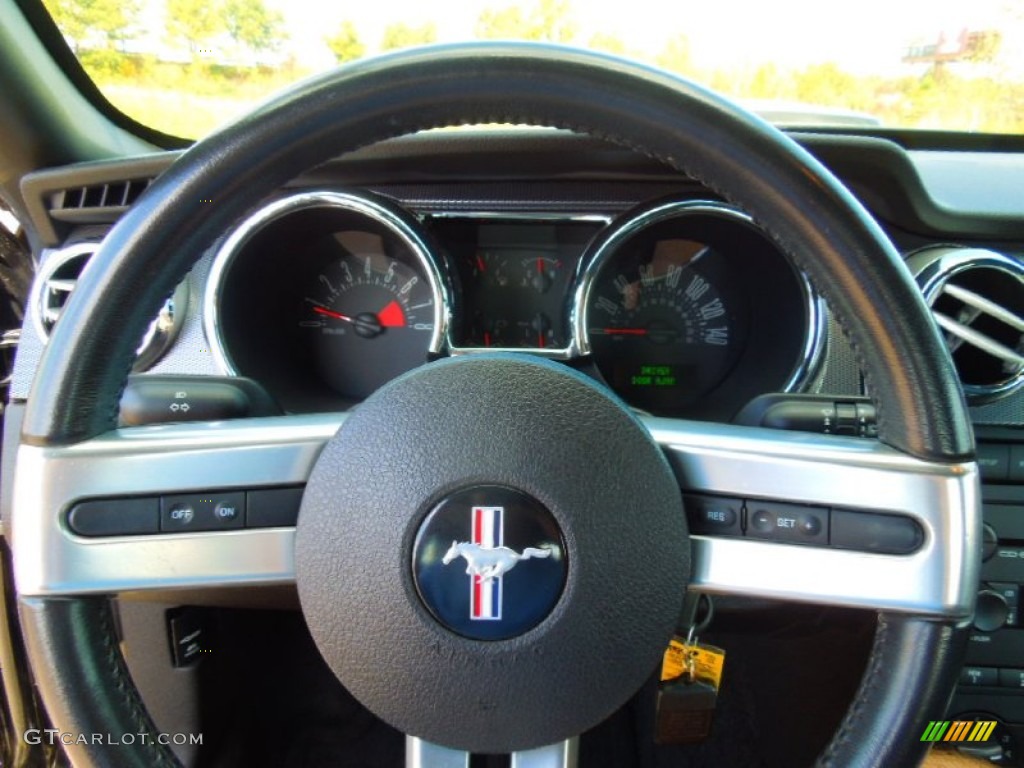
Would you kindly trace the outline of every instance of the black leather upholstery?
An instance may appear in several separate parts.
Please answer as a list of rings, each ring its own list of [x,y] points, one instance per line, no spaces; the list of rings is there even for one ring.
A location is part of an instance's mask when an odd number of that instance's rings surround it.
[[[307,168],[343,151],[424,128],[470,122],[521,122],[567,127],[624,144],[688,173],[749,212],[808,274],[853,338],[878,409],[880,439],[916,457],[953,461],[972,457],[973,439],[965,407],[945,350],[897,253],[858,202],[813,158],[773,128],[698,87],[620,60],[548,47],[475,45],[403,54],[350,67],[309,82],[193,148],[144,195],[109,236],[67,308],[36,377],[25,419],[23,439],[34,444],[72,443],[113,428],[118,401],[140,330],[211,240],[264,195]],[[925,720],[940,717],[962,649],[962,633],[940,623],[882,615],[870,669],[842,729],[822,759],[823,765],[910,765],[924,753],[916,729]],[[61,728],[86,727],[115,732],[136,726],[139,714],[134,696],[111,694],[129,689],[93,601],[35,601],[23,609],[32,659],[48,707]],[[153,765],[163,758],[141,749],[116,753],[119,765]],[[88,746],[79,756],[95,765],[110,765],[110,756]],[[86,683],[105,690],[103,707],[96,708]]]

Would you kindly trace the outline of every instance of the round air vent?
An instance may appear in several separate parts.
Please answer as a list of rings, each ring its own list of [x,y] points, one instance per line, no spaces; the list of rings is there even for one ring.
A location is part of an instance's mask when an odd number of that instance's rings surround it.
[[[34,284],[31,303],[36,331],[44,342],[48,341],[51,333],[90,259],[99,247],[99,243],[91,241],[73,244],[59,250],[51,252],[41,265]],[[183,320],[188,299],[188,282],[182,282],[161,309],[141,340],[133,370],[138,371],[147,369],[160,358],[177,335]]]
[[[54,252],[43,262],[36,279],[33,304],[36,311],[34,315],[36,329],[42,339],[47,340],[77,284],[79,277],[98,247],[98,242],[84,242],[75,244]]]
[[[908,265],[915,274],[954,360],[968,399],[975,404],[991,401],[1015,391],[1024,381],[1024,265],[1012,258],[989,250],[952,247],[935,247],[916,252],[908,260]]]

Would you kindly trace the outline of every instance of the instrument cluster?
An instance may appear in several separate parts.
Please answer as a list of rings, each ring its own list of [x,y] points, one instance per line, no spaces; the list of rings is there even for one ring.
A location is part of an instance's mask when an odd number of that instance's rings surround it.
[[[349,408],[392,379],[437,357],[502,351],[540,355],[565,362],[603,381],[633,407],[655,415],[727,419],[759,393],[798,390],[812,375],[824,343],[824,311],[805,278],[743,212],[722,203],[684,199],[657,200],[618,217],[473,213],[415,215],[389,199],[364,192],[303,191],[268,204],[233,230],[217,253],[205,297],[204,318],[213,353],[224,371],[257,379],[290,412],[309,412]]]

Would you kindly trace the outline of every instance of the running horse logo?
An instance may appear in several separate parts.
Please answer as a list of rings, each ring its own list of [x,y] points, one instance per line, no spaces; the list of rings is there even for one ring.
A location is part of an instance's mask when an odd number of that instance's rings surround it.
[[[521,554],[508,547],[485,548],[478,544],[467,542],[453,542],[442,560],[443,564],[448,565],[457,557],[464,557],[467,563],[466,574],[473,576],[477,576],[484,580],[499,578],[512,569],[519,561],[534,558],[545,558],[551,556],[551,551],[546,549],[526,547]]]
[[[471,513],[472,541],[454,541],[442,559],[442,565],[448,565],[461,556],[466,562],[466,574],[470,576],[470,620],[502,620],[503,576],[524,559],[551,557],[551,549],[527,547],[520,553],[504,545],[504,507],[473,507]]]

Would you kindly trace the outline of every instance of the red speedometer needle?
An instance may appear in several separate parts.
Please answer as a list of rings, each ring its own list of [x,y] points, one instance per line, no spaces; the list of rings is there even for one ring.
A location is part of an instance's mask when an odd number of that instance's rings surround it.
[[[343,314],[318,306],[313,306],[313,311],[321,315],[351,323],[354,322],[353,318]]]
[[[602,329],[604,334],[609,335],[626,335],[641,336],[649,334],[649,330],[645,328],[607,328]]]

